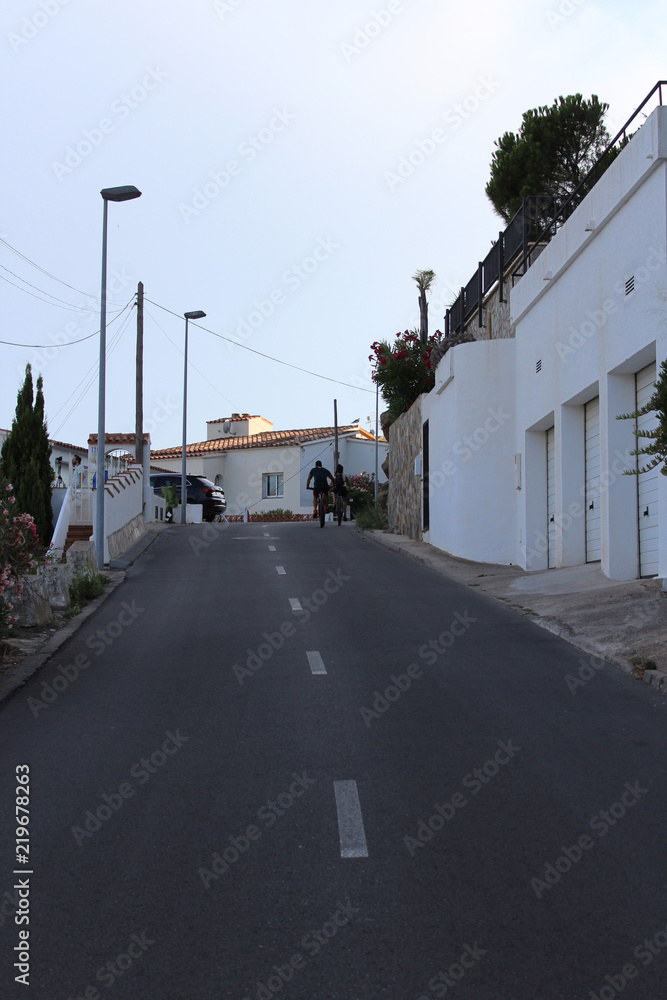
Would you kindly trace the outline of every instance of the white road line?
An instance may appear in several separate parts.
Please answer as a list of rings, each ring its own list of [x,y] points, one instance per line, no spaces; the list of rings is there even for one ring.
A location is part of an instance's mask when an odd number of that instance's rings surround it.
[[[270,533],[268,532],[264,532],[264,537],[270,537]]]
[[[268,546],[269,551],[275,552],[276,551],[276,547],[271,545]]]
[[[343,781],[334,781],[334,788],[338,818],[341,858],[364,857],[369,857],[356,781],[352,780]]]
[[[326,668],[325,668],[321,654],[317,651],[307,651],[307,656],[311,671],[313,675],[320,674],[327,674]]]
[[[289,601],[292,611],[303,611],[302,606],[299,599],[295,598],[290,598]]]
[[[276,567],[278,575],[286,575],[286,571],[284,567],[282,566],[278,566]]]

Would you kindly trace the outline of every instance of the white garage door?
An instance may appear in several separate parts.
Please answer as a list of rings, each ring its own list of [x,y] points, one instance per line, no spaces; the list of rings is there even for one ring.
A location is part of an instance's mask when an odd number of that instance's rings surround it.
[[[658,483],[659,468],[654,469],[637,475],[639,536],[640,577],[656,576],[658,572]],[[656,379],[656,363],[651,364],[636,374],[636,410],[641,409],[649,402],[653,393]],[[637,417],[636,424],[638,430],[654,430],[658,423],[655,411]],[[638,456],[638,468],[646,464],[649,456]],[[649,439],[638,437],[637,442],[638,448],[649,443]]]
[[[556,567],[556,541],[557,537],[555,516],[556,512],[555,446],[554,439],[554,427],[546,430],[546,459],[547,481],[547,527],[548,549],[548,568]]]
[[[586,562],[601,561],[600,479],[601,464],[599,414],[599,396],[585,405],[585,493],[586,519]]]

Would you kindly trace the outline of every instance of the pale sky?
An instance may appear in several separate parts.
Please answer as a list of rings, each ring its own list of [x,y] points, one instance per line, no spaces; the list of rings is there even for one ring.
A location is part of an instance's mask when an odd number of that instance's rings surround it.
[[[82,446],[97,428],[98,336],[73,345],[99,328],[103,188],[131,184],[143,191],[140,200],[109,206],[109,291],[106,431],[134,431],[136,312],[128,309],[140,279],[145,285],[144,411],[155,449],[179,444],[182,436],[184,311],[203,309],[208,318],[189,328],[188,441],[206,439],[206,421],[239,412],[262,414],[279,430],[332,424],[335,397],[341,424],[375,414],[375,396],[368,359],[371,343],[418,324],[416,269],[433,269],[439,278],[430,302],[430,332],[443,328],[443,312],[486,254],[502,225],[484,194],[495,138],[520,126],[522,112],[570,93],[595,94],[610,105],[608,127],[613,134],[667,71],[667,21],[663,0],[635,0],[634,4],[585,0],[504,0],[458,4],[430,0],[78,0],[4,0],[0,8],[3,137],[0,236],[1,339],[41,348],[0,345],[0,427],[10,427],[26,361],[44,377],[49,435]],[[321,379],[225,343],[214,334],[347,385]]]

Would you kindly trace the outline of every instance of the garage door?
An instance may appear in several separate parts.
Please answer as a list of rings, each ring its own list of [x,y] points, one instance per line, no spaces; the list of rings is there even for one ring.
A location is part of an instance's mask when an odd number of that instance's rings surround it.
[[[586,562],[601,561],[600,479],[600,454],[599,396],[585,405],[585,493],[586,519]]]
[[[639,542],[640,576],[645,577],[657,576],[658,570],[658,483],[659,467],[637,475]],[[649,402],[653,394],[656,377],[656,363],[651,364],[636,374],[636,409],[640,410]],[[654,430],[659,423],[654,411],[637,417],[636,426],[638,430]],[[647,463],[647,456],[638,456],[638,468]],[[640,437],[636,440],[640,448],[649,441]]]
[[[556,513],[555,447],[554,438],[554,427],[546,430],[546,459],[547,481],[547,528],[548,550],[548,568],[556,567],[556,542],[557,538],[555,517]]]

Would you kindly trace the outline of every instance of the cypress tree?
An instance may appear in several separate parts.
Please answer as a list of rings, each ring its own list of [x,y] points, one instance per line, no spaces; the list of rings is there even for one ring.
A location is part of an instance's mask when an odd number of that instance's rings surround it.
[[[51,501],[51,487],[53,472],[50,462],[51,447],[48,440],[48,431],[45,418],[42,375],[38,377],[34,396],[31,365],[27,363],[24,383],[18,394],[15,414],[10,431],[0,450],[0,473],[12,483],[20,510],[31,515],[35,523],[40,542],[45,547],[49,545],[53,531],[53,525]]]

